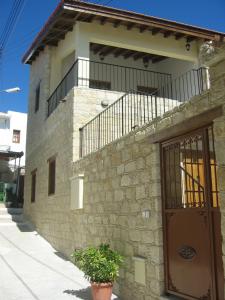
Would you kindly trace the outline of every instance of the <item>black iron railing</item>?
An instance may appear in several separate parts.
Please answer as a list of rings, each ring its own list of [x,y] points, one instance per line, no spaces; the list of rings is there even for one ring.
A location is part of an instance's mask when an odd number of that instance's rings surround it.
[[[151,71],[143,69],[128,67],[100,62],[91,61],[82,59],[77,59],[73,65],[46,102],[48,106],[47,113],[48,117],[53,112],[58,105],[65,97],[71,89],[75,86],[87,87],[97,89],[109,90],[121,92],[127,92],[131,90],[137,90],[150,93],[164,86],[169,86],[171,79],[171,75],[167,73],[163,73]]]
[[[80,129],[80,158],[99,149],[113,141],[146,124],[158,117],[178,106],[182,103],[201,93],[210,87],[208,85],[207,69],[202,68],[197,70],[192,70],[159,89],[151,94],[134,91],[127,93],[99,114]]]
[[[47,116],[49,116],[56,108],[60,102],[61,101],[65,98],[68,93],[73,87],[77,85],[77,75],[76,77],[78,65],[78,61],[75,61],[75,62],[69,70],[62,80],[58,85],[47,101]]]
[[[171,81],[171,82],[164,86],[159,88],[158,93],[159,96],[171,99],[177,100],[181,102],[187,101],[188,100],[195,96],[200,94],[204,91],[208,89],[209,89],[209,78],[208,69],[203,67],[202,67],[198,69],[193,69],[172,80]]]

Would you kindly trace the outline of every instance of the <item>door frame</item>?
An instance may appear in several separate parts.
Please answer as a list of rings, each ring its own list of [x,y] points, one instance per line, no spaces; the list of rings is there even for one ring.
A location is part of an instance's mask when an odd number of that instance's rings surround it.
[[[216,253],[215,244],[214,223],[212,217],[212,212],[215,208],[211,205],[212,201],[211,175],[210,164],[210,159],[209,140],[208,129],[212,127],[212,134],[213,132],[213,124],[212,122],[208,124],[197,129],[191,130],[184,133],[160,142],[160,168],[162,181],[161,182],[162,208],[163,239],[163,245],[164,267],[165,291],[166,293],[182,297],[183,299],[187,299],[192,300],[197,298],[191,297],[169,290],[169,278],[168,265],[169,257],[168,259],[167,238],[166,209],[165,178],[166,175],[165,170],[163,149],[166,145],[173,144],[177,141],[180,141],[185,138],[193,135],[198,133],[202,133],[203,150],[204,172],[204,176],[206,181],[205,188],[206,196],[205,194],[207,206],[206,206],[209,223],[210,249],[211,282],[212,290],[211,300],[217,300],[218,291],[217,282],[217,273],[216,268],[217,266],[215,254]],[[216,209],[220,211],[218,206]],[[220,228],[220,234],[221,232],[221,226]]]

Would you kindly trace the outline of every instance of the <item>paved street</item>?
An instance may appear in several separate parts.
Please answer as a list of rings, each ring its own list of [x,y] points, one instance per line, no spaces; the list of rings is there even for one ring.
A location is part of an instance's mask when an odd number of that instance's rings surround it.
[[[24,223],[20,215],[14,215],[12,220],[11,215],[7,214],[3,208],[0,208],[0,300],[45,300],[82,299],[87,300],[91,299],[91,295],[88,282],[83,278],[83,274],[70,262],[59,253],[35,231],[26,223]],[[115,296],[111,298],[117,300]]]

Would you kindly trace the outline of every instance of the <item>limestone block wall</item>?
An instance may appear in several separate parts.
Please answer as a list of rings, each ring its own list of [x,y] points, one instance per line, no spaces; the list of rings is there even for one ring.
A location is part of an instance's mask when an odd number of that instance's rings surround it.
[[[125,264],[120,274],[115,290],[123,300],[160,300],[164,292],[163,252],[162,231],[160,158],[159,145],[149,142],[152,136],[164,129],[170,129],[174,125],[180,124],[185,120],[219,106],[223,106],[223,114],[214,121],[215,146],[218,166],[218,186],[220,194],[223,247],[223,259],[225,267],[225,183],[225,88],[225,58],[211,65],[211,90],[174,109],[151,123],[108,145],[99,151],[75,162],[78,156],[79,145],[78,138],[78,128],[83,125],[98,112],[102,110],[101,99],[116,99],[115,95],[101,91],[90,91],[90,89],[74,88],[69,94],[65,103],[60,104],[50,117],[43,124],[42,135],[38,136],[38,140],[30,141],[37,146],[30,148],[27,163],[25,189],[25,215],[32,220],[41,234],[58,250],[69,256],[75,248],[90,245],[97,245],[102,242],[109,242],[113,248],[117,249],[126,257]],[[79,174],[84,174],[84,209],[70,210],[70,178]],[[56,154],[56,192],[54,196],[48,197],[48,166],[47,159]],[[133,256],[145,257],[146,263],[146,282],[142,284],[135,281]],[[30,204],[31,184],[30,172],[37,167],[37,195],[35,203]]]
[[[47,108],[47,100],[49,96],[49,85],[50,67],[51,69],[50,60],[50,56],[51,50],[48,46],[37,58],[32,64],[30,70],[30,78],[29,95],[28,112],[28,116],[27,123],[29,124],[27,127],[27,138],[26,143],[27,147],[26,152],[27,157],[29,157],[30,153],[37,147],[43,135],[42,125],[46,118]],[[37,112],[35,112],[35,102],[36,88],[40,82],[40,93],[39,108]]]
[[[71,175],[72,149],[73,117],[73,97],[74,91],[72,90],[68,95],[65,103],[60,104],[57,108],[36,130],[41,130],[42,134],[36,142],[34,139],[35,146],[27,157],[25,181],[25,193],[24,214],[27,215],[45,237],[54,245],[58,247],[66,241],[61,240],[60,236],[64,236],[66,240],[69,232],[69,224],[66,217],[69,206],[69,200],[70,188],[69,179]],[[53,156],[56,156],[56,190],[54,195],[48,196],[48,159]],[[36,169],[36,199],[34,203],[31,203],[31,172]]]
[[[73,124],[73,161],[76,161],[79,157],[79,149],[80,145],[79,134],[79,129],[92,119],[99,113],[104,109],[102,105],[102,100],[109,105],[111,104],[121,97],[125,93],[108,91],[93,89],[82,87],[75,87],[74,89]]]
[[[35,223],[40,232],[55,246],[65,250],[64,245],[71,245],[68,241],[70,230],[70,225],[67,216],[70,204],[70,179],[72,175],[72,162],[79,157],[79,127],[82,126],[103,109],[100,101],[105,100],[110,104],[123,94],[110,92],[94,90],[86,88],[81,89],[77,87],[73,88],[65,98],[65,102],[60,103],[50,116],[46,117],[47,100],[49,96],[50,59],[51,55],[50,48],[42,53],[31,66],[28,124],[27,139],[26,173],[25,180],[25,193],[24,214]],[[56,190],[55,195],[48,196],[48,159],[56,155]],[[37,168],[36,179],[36,199],[35,203],[31,203],[31,172]],[[35,96],[35,89],[40,79],[41,81],[41,90],[39,110],[34,112]],[[60,238],[64,236],[66,240]]]
[[[97,245],[102,242],[107,242],[126,256],[126,263],[121,272],[119,281],[116,290],[123,299],[162,299],[164,291],[163,257],[161,201],[161,184],[159,150],[159,144],[150,144],[150,137],[164,129],[180,124],[185,120],[219,106],[223,107],[223,114],[214,120],[213,124],[214,128],[215,144],[218,167],[218,187],[220,195],[221,215],[221,228],[223,243],[223,258],[225,270],[225,233],[224,229],[225,219],[224,209],[225,197],[224,182],[225,166],[225,106],[224,71],[220,63],[211,66],[212,89],[167,113],[160,119],[139,130],[117,141],[106,146],[102,150],[85,157],[74,164],[73,175],[84,174],[84,209],[70,212],[70,221],[73,226],[71,233],[71,244],[75,248],[90,245]],[[140,256],[146,258],[146,286],[135,281],[133,256]],[[143,212],[150,211],[150,218],[144,218]]]
[[[73,227],[71,234],[71,245],[74,247],[82,247],[88,245],[98,245],[102,242],[110,243],[110,245],[120,251],[126,258],[125,266],[122,270],[120,276],[120,285],[117,290],[123,299],[157,299],[157,296],[163,293],[163,264],[162,241],[160,167],[159,150],[159,145],[150,145],[148,141],[148,135],[142,133],[135,135],[131,135],[115,143],[108,145],[101,151],[95,153],[74,164],[74,175],[80,173],[84,173],[84,209],[70,212],[70,220]],[[146,285],[136,283],[134,279],[134,256],[146,257]],[[146,211],[150,213],[150,218],[145,218],[143,215]]]

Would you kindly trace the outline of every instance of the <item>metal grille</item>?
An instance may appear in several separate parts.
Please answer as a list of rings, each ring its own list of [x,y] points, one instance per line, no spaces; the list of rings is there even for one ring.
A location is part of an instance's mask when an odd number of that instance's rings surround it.
[[[202,208],[207,206],[206,199],[206,185],[210,183],[206,179],[206,155],[205,142],[203,132],[200,132],[193,135],[182,138],[184,139],[172,142],[163,147],[164,154],[165,178],[165,202],[166,209],[185,208]],[[213,207],[218,207],[218,194],[216,173],[217,169],[215,157],[215,151],[213,139],[213,132],[212,128],[208,128],[208,135],[209,161],[211,177],[211,185],[212,203],[209,205]]]
[[[71,89],[76,86],[116,91],[120,92],[141,91],[154,92],[154,95],[165,99],[166,102],[172,99],[181,102],[187,101],[194,96],[198,95],[209,88],[209,81],[208,70],[205,68],[193,69],[172,80],[172,75],[168,73],[164,73],[141,69],[93,61],[81,59],[77,59],[70,69],[50,96],[47,102],[47,117],[55,110],[58,105],[66,96]]]

